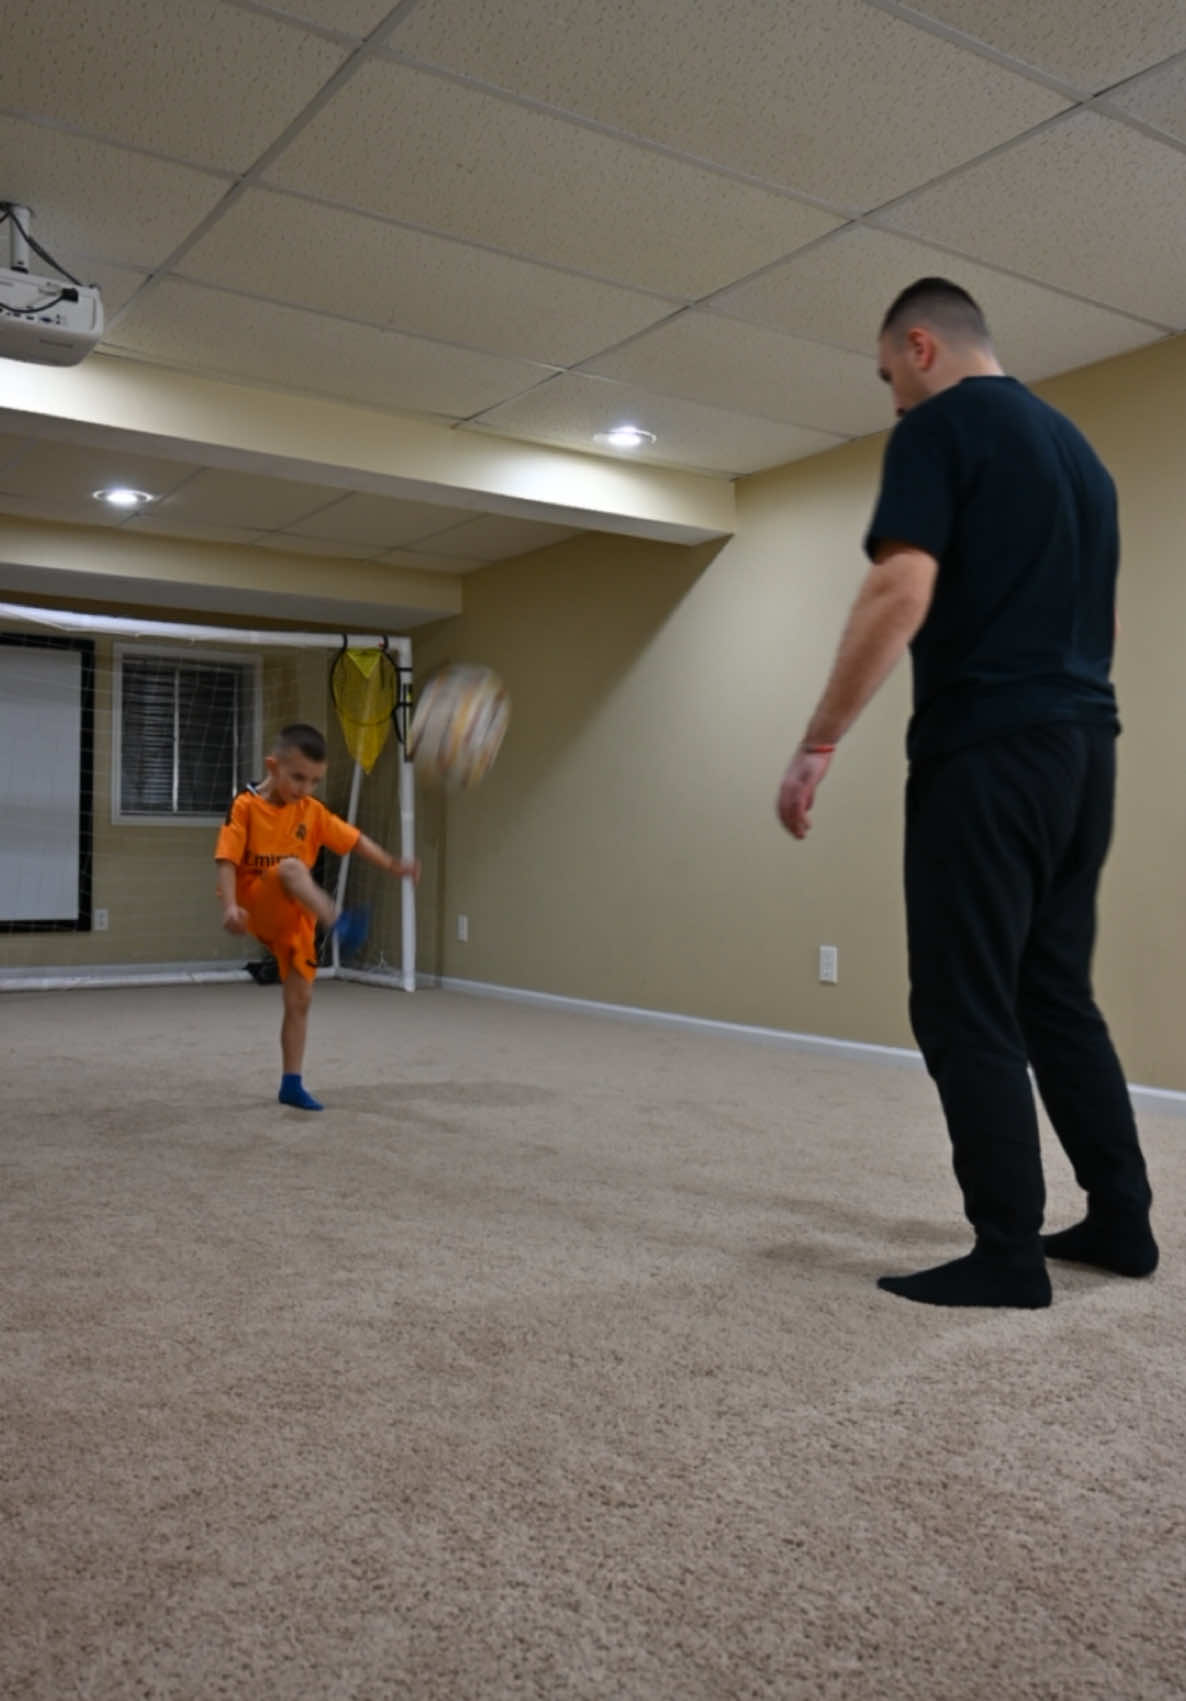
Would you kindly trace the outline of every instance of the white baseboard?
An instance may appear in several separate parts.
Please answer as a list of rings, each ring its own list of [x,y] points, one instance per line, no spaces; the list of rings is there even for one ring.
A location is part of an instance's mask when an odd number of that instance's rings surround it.
[[[418,977],[418,984],[439,986],[442,990],[618,1019],[703,1032],[712,1032],[790,1049],[820,1052],[855,1058],[868,1058],[921,1069],[924,1061],[917,1050],[736,1023],[644,1008],[595,1001],[450,977]],[[1129,1091],[1134,1101],[1147,1103],[1149,1107],[1186,1112],[1186,1092],[1129,1083]]]
[[[0,993],[228,983],[251,985],[246,960],[224,959],[209,962],[75,965],[34,968],[0,967]],[[335,980],[352,981],[403,990],[403,979],[394,972],[357,970],[326,965],[317,970],[318,983]],[[424,976],[417,977],[417,985],[432,984]]]
[[[0,992],[52,991],[100,988],[241,982],[249,985],[244,963],[237,960],[164,964],[119,964],[0,969]]]
[[[445,990],[668,1027],[721,1034],[788,1048],[825,1051],[835,1055],[877,1057],[883,1060],[922,1068],[922,1060],[918,1051],[743,1024],[645,1008],[596,1001],[441,976],[436,983]]]

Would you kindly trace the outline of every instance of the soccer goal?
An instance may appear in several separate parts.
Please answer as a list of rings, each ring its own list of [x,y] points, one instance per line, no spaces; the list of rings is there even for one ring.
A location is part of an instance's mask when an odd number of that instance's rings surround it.
[[[0,991],[270,978],[271,964],[258,942],[224,933],[215,892],[214,842],[233,795],[265,774],[264,758],[278,729],[299,720],[323,729],[330,749],[324,802],[405,859],[416,855],[413,770],[405,755],[411,700],[411,641],[407,638],[213,627],[0,604]],[[335,938],[320,942],[319,974],[415,989],[416,898],[411,881],[391,879],[359,861],[324,853],[314,875],[344,903],[369,905],[372,929],[364,947],[344,961]]]

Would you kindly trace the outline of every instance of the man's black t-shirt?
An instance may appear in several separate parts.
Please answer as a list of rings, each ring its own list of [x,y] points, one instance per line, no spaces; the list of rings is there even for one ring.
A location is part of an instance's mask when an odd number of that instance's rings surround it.
[[[931,554],[940,562],[932,606],[913,642],[914,708],[906,745],[912,761],[1042,722],[1071,721],[1117,725],[1114,691],[1110,682],[1118,547],[1115,487],[1110,476],[1076,426],[1010,377],[967,378],[911,409],[897,425],[886,449],[882,487],[865,545],[871,557],[881,541],[898,540]]]

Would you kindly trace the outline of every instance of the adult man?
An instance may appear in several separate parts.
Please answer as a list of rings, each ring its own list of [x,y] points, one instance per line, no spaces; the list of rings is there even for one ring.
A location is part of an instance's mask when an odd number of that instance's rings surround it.
[[[891,389],[899,422],[887,446],[881,490],[865,546],[873,564],[849,618],[828,684],[781,784],[777,811],[789,832],[801,839],[835,746],[909,645],[913,656],[914,710],[909,729],[905,868],[912,1026],[946,1114],[957,1178],[976,1238],[972,1254],[911,1276],[881,1278],[878,1286],[921,1303],[1036,1308],[1051,1303],[1045,1256],[1070,1258],[1132,1276],[1151,1274],[1159,1254],[1148,1222],[1151,1195],[1123,1074],[1090,988],[1096,890],[1111,832],[1117,706],[1110,680],[1118,551],[1115,491],[1110,477],[1076,427],[1002,372],[980,309],[966,292],[944,279],[924,278],[902,292],[886,314],[879,340],[880,375]],[[1045,1197],[1028,1063],[1087,1200],[1086,1219],[1060,1234],[1040,1235]]]

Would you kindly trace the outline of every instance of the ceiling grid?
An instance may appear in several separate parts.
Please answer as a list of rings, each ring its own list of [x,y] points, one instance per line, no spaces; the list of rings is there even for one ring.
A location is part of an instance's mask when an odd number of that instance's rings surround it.
[[[628,419],[655,434],[632,464],[731,480],[881,429],[889,423],[871,349],[881,309],[911,277],[942,269],[982,298],[1008,369],[1030,382],[1186,331],[1186,11],[1177,0],[923,0],[581,0],[288,0],[9,0],[11,50],[0,64],[0,197],[33,206],[38,239],[103,286],[110,322],[96,360],[386,412],[514,453],[537,445],[627,466],[594,438]],[[150,511],[108,518],[94,512],[88,479],[119,441],[75,442],[56,482],[43,476],[51,418],[27,438],[1,403],[0,513],[277,547],[469,571],[498,554],[553,542],[590,521],[533,493],[486,510],[460,474],[423,499],[332,476],[288,480],[309,496],[299,512],[268,500],[266,483],[285,483],[244,454],[237,469],[169,450]]]

